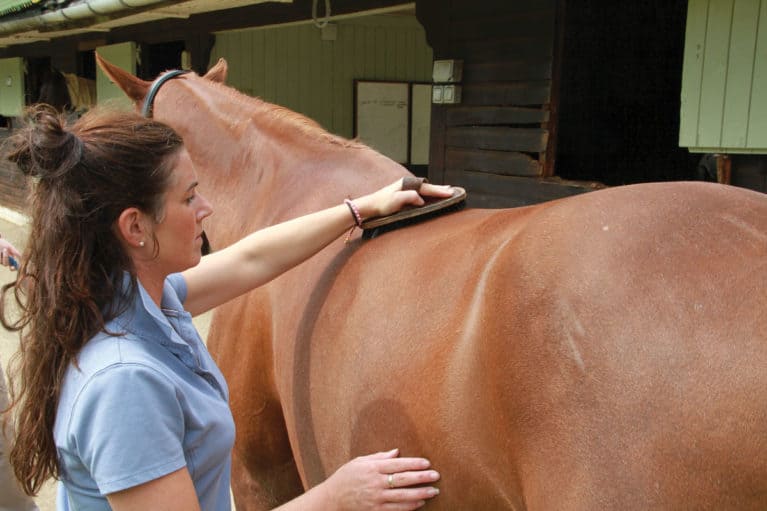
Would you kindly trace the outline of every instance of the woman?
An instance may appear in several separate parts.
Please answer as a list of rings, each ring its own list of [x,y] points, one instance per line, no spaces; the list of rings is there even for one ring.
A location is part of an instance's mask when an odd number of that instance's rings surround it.
[[[258,231],[227,248],[201,259],[202,222],[213,210],[197,189],[196,171],[177,133],[163,124],[128,113],[92,112],[67,129],[50,107],[38,107],[31,112],[31,125],[16,136],[16,146],[10,157],[27,174],[36,177],[32,227],[15,290],[23,314],[14,327],[22,329],[21,360],[14,380],[20,383],[13,396],[18,412],[19,433],[10,458],[25,491],[33,495],[50,475],[60,478],[58,506],[63,509],[168,510],[229,510],[229,470],[234,431],[225,382],[191,323],[191,318],[267,282],[316,253],[362,218],[392,213],[407,204],[424,203],[415,191],[401,191],[401,182],[338,206]],[[415,509],[439,492],[430,485],[440,476],[421,458],[397,458],[396,450],[358,458],[346,464],[323,483],[285,505],[283,509]],[[425,185],[420,193],[442,197],[451,195],[451,188]]]

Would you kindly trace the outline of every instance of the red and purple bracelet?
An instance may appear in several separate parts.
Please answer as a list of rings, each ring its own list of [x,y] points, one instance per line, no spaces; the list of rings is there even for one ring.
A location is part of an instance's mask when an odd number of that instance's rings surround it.
[[[351,199],[345,199],[344,202],[348,207],[354,219],[355,225],[354,224],[346,237],[345,243],[348,243],[355,228],[356,227],[361,227],[362,223],[362,218],[358,209]]]

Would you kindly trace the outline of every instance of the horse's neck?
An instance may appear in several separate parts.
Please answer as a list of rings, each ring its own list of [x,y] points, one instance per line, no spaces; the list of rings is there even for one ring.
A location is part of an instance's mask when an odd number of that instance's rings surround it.
[[[395,180],[406,173],[404,168],[370,149],[329,134],[298,115],[257,99],[202,82],[190,84],[184,102],[176,101],[175,112],[165,112],[176,121],[168,121],[180,132],[197,167],[202,188],[219,211],[218,221],[236,222],[246,229],[254,229],[339,203],[345,198],[359,196]],[[190,96],[195,98],[194,105],[187,104]]]

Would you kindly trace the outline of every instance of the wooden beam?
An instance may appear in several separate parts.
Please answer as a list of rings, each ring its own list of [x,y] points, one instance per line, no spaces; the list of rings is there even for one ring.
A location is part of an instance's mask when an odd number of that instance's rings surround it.
[[[547,147],[541,154],[541,158],[543,166],[542,173],[544,177],[554,176],[558,141],[560,91],[561,87],[561,74],[564,49],[565,21],[565,0],[558,0],[557,5],[554,40],[554,52],[552,66],[552,79],[549,106],[549,118],[548,122],[543,123],[541,127],[548,130],[549,136]]]

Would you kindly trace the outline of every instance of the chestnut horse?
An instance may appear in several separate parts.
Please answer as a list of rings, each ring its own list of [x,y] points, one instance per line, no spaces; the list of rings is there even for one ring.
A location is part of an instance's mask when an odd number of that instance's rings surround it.
[[[441,495],[426,505],[429,510],[767,509],[767,195],[709,183],[656,183],[613,188],[528,207],[500,210],[469,209],[366,240],[336,241],[308,262],[215,312],[207,342],[228,380],[237,428],[232,484],[238,511],[268,509],[317,484],[353,456],[398,446],[405,455],[426,455],[442,474]],[[221,60],[203,78],[191,73],[166,81],[154,99],[154,116],[180,131],[198,171],[202,190],[218,208],[206,226],[213,247],[225,246],[253,230],[323,208],[373,190],[408,174],[401,166],[361,144],[334,136],[297,114],[223,86],[227,65]],[[101,61],[106,73],[140,106],[151,84]]]

